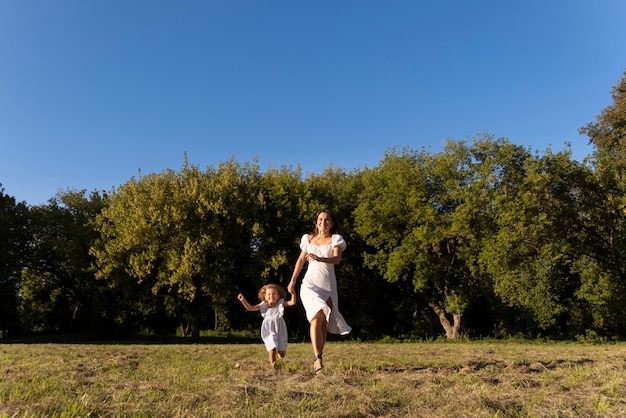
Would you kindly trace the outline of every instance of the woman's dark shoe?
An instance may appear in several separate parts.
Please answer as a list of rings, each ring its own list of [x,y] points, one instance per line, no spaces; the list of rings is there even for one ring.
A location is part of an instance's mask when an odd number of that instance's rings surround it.
[[[314,374],[317,375],[321,373],[324,367],[323,365],[322,358],[322,354],[318,354],[315,359],[314,362]]]

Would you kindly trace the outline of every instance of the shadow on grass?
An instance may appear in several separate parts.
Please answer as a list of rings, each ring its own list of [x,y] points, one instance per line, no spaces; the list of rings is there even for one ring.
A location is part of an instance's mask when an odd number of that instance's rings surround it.
[[[135,344],[150,345],[164,345],[169,344],[173,345],[212,344],[257,344],[261,341],[260,336],[249,333],[233,333],[226,332],[218,334],[202,336],[196,339],[189,337],[185,337],[174,335],[149,336],[143,335],[121,335],[109,338],[98,335],[68,334],[41,334],[18,338],[0,338],[0,344],[91,344],[114,345],[131,345]]]

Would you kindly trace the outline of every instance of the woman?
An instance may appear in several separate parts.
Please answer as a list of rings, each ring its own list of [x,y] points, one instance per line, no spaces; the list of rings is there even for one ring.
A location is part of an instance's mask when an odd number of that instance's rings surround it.
[[[300,242],[301,253],[295,265],[291,280],[287,288],[290,293],[294,291],[296,281],[300,274],[304,265],[308,260],[309,264],[303,279],[300,291],[300,299],[305,309],[307,318],[310,323],[310,336],[315,357],[314,364],[314,373],[319,374],[323,368],[322,355],[328,332],[335,334],[345,335],[351,331],[351,327],[347,324],[338,309],[338,301],[337,284],[334,267],[341,262],[343,251],[347,245],[343,237],[339,233],[339,225],[334,216],[327,208],[315,214],[315,233],[303,235]]]

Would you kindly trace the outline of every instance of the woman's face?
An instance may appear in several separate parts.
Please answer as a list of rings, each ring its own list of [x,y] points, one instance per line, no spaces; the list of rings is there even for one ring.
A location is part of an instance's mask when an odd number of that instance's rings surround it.
[[[316,225],[318,231],[328,232],[332,227],[333,225],[330,214],[326,212],[322,212],[318,215]]]

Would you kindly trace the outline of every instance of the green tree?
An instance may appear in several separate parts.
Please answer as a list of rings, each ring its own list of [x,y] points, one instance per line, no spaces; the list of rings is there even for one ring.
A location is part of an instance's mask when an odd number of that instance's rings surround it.
[[[626,71],[623,77],[612,90],[613,103],[607,107],[597,116],[595,121],[581,128],[580,132],[587,135],[594,146],[594,151],[587,161],[595,171],[593,177],[582,191],[581,222],[580,226],[583,250],[578,260],[577,266],[581,274],[582,284],[579,296],[590,303],[593,309],[594,326],[605,332],[623,335],[626,330],[626,302],[623,297],[626,292]]]
[[[27,236],[28,214],[28,208],[25,203],[17,203],[13,197],[4,194],[4,189],[0,183],[0,319],[0,336],[4,337],[18,332],[18,314],[19,296],[21,287],[20,280],[21,269],[24,264],[24,254],[28,241]]]
[[[499,194],[496,203],[498,208],[495,219],[497,231],[492,240],[486,242],[481,259],[485,269],[493,276],[495,293],[506,303],[527,313],[529,325],[528,329],[519,331],[549,333],[553,335],[570,331],[580,322],[585,310],[576,294],[580,284],[579,275],[572,269],[581,239],[579,227],[581,187],[591,170],[571,159],[570,151],[554,153],[548,149],[543,157],[527,155],[520,161],[517,179],[508,182]]]
[[[490,277],[482,266],[480,258],[482,249],[496,232],[494,220],[497,209],[496,198],[502,187],[514,177],[527,151],[502,139],[495,141],[491,135],[477,137],[469,147],[465,142],[449,141],[443,152],[435,155],[408,149],[388,151],[382,163],[367,176],[360,204],[355,213],[357,230],[377,252],[366,257],[366,262],[380,271],[387,280],[412,283],[414,290],[436,315],[449,338],[457,338],[460,334],[463,315],[473,297],[490,286]]]
[[[237,277],[247,274],[255,249],[255,232],[260,228],[255,218],[259,193],[256,189],[259,167],[252,164],[240,165],[233,160],[209,168],[204,172],[186,163],[179,173],[170,170],[134,179],[120,187],[112,197],[109,205],[95,223],[103,238],[92,250],[97,260],[98,277],[108,280],[112,286],[120,286],[133,290],[140,286],[159,298],[156,304],[165,303],[170,314],[185,318],[193,338],[198,338],[202,317],[212,308],[216,326],[227,327],[226,305],[231,297],[233,284]]]
[[[97,235],[90,223],[105,205],[105,197],[94,191],[87,198],[84,191],[66,191],[49,200],[47,204],[31,207],[29,213],[29,249],[21,278],[22,284],[21,288],[22,296],[20,310],[23,323],[28,330],[72,332],[81,332],[95,325],[101,312],[95,311],[100,305],[97,300],[101,293],[91,269],[92,260],[88,252]]]
[[[291,269],[294,258],[294,247],[299,241],[299,237],[306,219],[303,208],[303,199],[304,191],[301,170],[284,167],[278,168],[271,167],[260,177],[258,206],[259,212],[257,216],[259,229],[255,234],[257,241],[255,254],[260,280],[255,283],[255,287],[270,282],[280,283],[285,286],[290,280]]]

